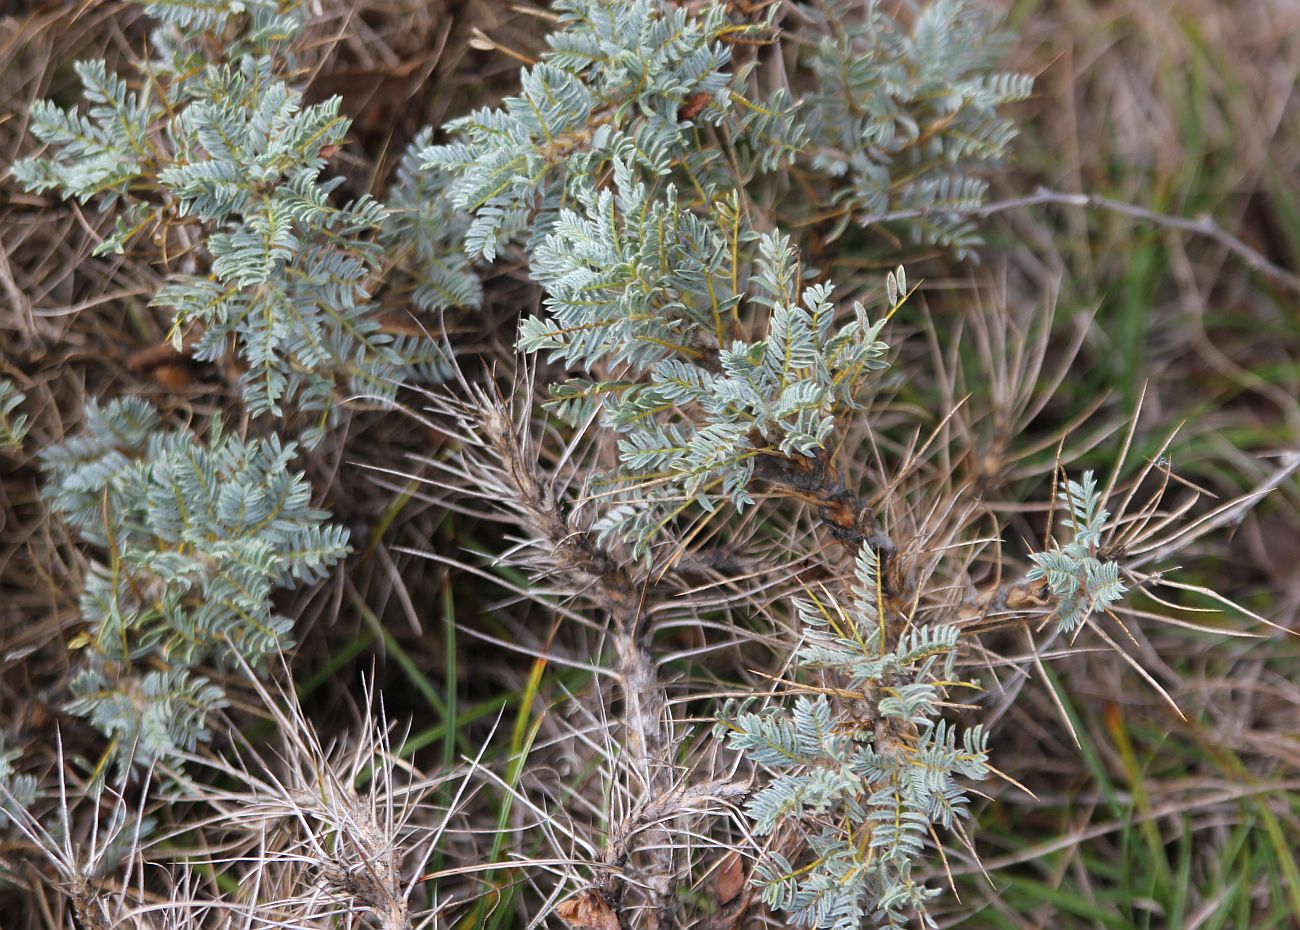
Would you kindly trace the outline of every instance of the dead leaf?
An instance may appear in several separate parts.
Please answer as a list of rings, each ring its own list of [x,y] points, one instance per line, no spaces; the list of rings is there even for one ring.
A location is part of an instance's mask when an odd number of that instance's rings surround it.
[[[193,382],[188,369],[184,365],[172,364],[164,364],[154,368],[151,373],[154,380],[163,387],[173,392],[180,392],[189,388]]]
[[[159,343],[134,351],[124,359],[125,366],[134,372],[145,372],[160,365],[177,363],[185,358],[184,354],[177,351],[170,341]]]
[[[692,120],[712,101],[713,97],[710,93],[700,92],[690,97],[682,104],[678,115],[680,120]]]
[[[438,337],[434,330],[423,326],[409,312],[383,311],[379,317],[380,325],[383,331],[394,335],[428,339]]]
[[[723,860],[715,874],[714,889],[717,910],[697,926],[700,930],[737,930],[743,922],[753,897],[754,887],[748,882],[744,860],[738,852],[731,851]]]
[[[618,918],[610,906],[600,894],[589,888],[557,905],[556,912],[573,930],[621,930]]]
[[[715,899],[720,906],[725,906],[737,898],[745,888],[746,883],[745,872],[742,858],[738,852],[732,851],[725,858],[717,873],[715,880]]]

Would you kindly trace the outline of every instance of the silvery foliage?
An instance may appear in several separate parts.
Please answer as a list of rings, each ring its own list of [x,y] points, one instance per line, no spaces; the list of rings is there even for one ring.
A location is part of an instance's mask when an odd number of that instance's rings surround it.
[[[1095,613],[1103,612],[1120,600],[1127,589],[1120,578],[1118,561],[1098,558],[1103,530],[1110,515],[1104,507],[1093,472],[1086,471],[1082,482],[1068,481],[1065,489],[1059,493],[1059,500],[1067,512],[1062,524],[1074,532],[1071,540],[1048,551],[1030,555],[1036,566],[1025,576],[1030,580],[1045,579],[1056,602],[1056,616],[1060,628],[1066,632],[1073,632]]]
[[[845,209],[843,223],[900,210],[924,210],[925,216],[906,222],[908,233],[917,241],[955,247],[960,253],[979,242],[974,223],[961,212],[984,202],[988,184],[977,173],[1001,160],[1017,132],[1013,121],[997,112],[999,107],[1027,98],[1033,90],[1031,76],[995,71],[1003,52],[998,34],[990,30],[987,12],[971,8],[964,0],[892,3],[869,0],[826,0],[810,7],[807,13],[825,25],[825,35],[808,60],[818,89],[807,102],[815,167],[844,180],[833,199]]]
[[[795,696],[792,703],[754,713],[745,706],[730,705],[718,730],[751,761],[770,770],[773,776],[745,805],[756,835],[769,836],[779,827],[802,830],[808,848],[795,862],[773,847],[758,864],[755,873],[767,905],[787,911],[796,922],[810,927],[855,930],[867,923],[904,928],[913,914],[932,927],[925,903],[939,892],[916,880],[912,870],[924,857],[933,824],[948,828],[967,813],[968,798],[961,782],[988,776],[986,737],[980,726],[960,731],[939,715],[943,692],[954,683],[958,628],[948,625],[911,627],[889,641],[880,616],[877,553],[864,544],[857,560],[853,603],[847,610],[821,599],[800,599],[796,609],[806,632],[796,657],[799,670],[822,672],[825,687]]]
[[[791,159],[803,143],[801,123],[780,94],[759,105],[743,97],[741,76],[725,69],[731,54],[721,37],[755,29],[734,25],[718,4],[692,15],[683,8],[650,0],[622,3],[575,0],[560,4],[561,25],[543,62],[522,72],[523,94],[448,125],[457,141],[425,150],[429,167],[453,172],[452,199],[475,216],[467,236],[468,251],[491,259],[499,242],[531,218],[530,269],[546,293],[547,316],[524,321],[519,346],[592,373],[612,371],[614,378],[573,378],[555,387],[556,410],[571,419],[603,402],[605,425],[620,433],[623,493],[598,529],[631,541],[637,554],[646,556],[664,524],[692,505],[712,511],[721,499],[745,508],[756,461],[762,455],[806,456],[823,447],[837,412],[850,405],[865,375],[885,366],[880,321],[871,322],[860,305],[846,318],[832,302],[832,285],[806,283],[790,238],[778,232],[759,235],[744,221],[740,195],[721,189],[723,154],[698,143],[698,128],[724,125],[753,170],[769,170]],[[766,333],[763,339],[745,338],[754,328]]]
[[[482,299],[482,281],[472,270],[462,250],[470,217],[455,208],[447,195],[448,177],[442,172],[422,170],[423,152],[430,144],[433,129],[424,129],[408,146],[398,164],[394,183],[387,196],[387,211],[383,222],[382,239],[389,253],[397,257],[398,287],[405,283],[412,289],[412,299],[421,310],[433,312],[455,307],[478,307]]]
[[[21,751],[17,749],[6,749],[6,741],[4,735],[0,732],[0,830],[8,826],[10,817],[29,806],[36,797],[37,782],[34,776],[25,773],[19,774],[14,767],[21,755]]]
[[[529,230],[531,249],[545,240],[565,204],[591,197],[616,158],[637,174],[659,178],[689,163],[696,171],[707,171],[717,154],[704,153],[694,141],[694,131],[731,122],[754,142],[749,153],[768,171],[792,157],[803,141],[793,108],[781,93],[761,105],[742,100],[737,113],[736,75],[726,69],[732,54],[722,38],[758,34],[763,27],[734,25],[723,4],[711,4],[697,14],[661,0],[556,0],[559,29],[547,38],[551,49],[537,65],[521,70],[521,94],[507,98],[499,109],[485,108],[446,125],[457,141],[425,149],[426,165],[452,172],[452,202],[475,216],[464,243],[469,255],[494,260],[499,242]]]
[[[740,510],[753,503],[749,488],[760,455],[807,456],[823,448],[839,412],[853,405],[860,385],[871,372],[885,368],[885,345],[879,338],[884,318],[871,322],[860,303],[846,321],[838,315],[828,283],[801,288],[798,262],[789,238],[777,232],[751,238],[756,250],[744,289],[736,289],[732,275],[737,257],[730,254],[724,230],[680,206],[671,185],[653,202],[644,184],[633,184],[625,164],[615,164],[615,194],[604,190],[588,198],[583,212],[562,211],[553,231],[533,252],[533,276],[546,288],[548,317],[525,320],[519,345],[589,370],[604,366],[627,376],[615,382],[574,378],[554,388],[560,410],[571,415],[590,397],[604,398],[603,424],[616,432],[627,492],[600,528],[630,540],[645,555],[664,522],[693,504],[710,512],[724,499]],[[751,341],[736,337],[750,327],[741,315],[762,317],[766,338]]]
[[[214,423],[205,444],[189,431],[163,431],[158,413],[140,398],[129,398],[87,407],[81,432],[41,455],[51,506],[97,551],[79,601],[86,632],[77,643],[85,652],[84,665],[72,680],[70,712],[87,718],[112,741],[108,756],[124,767],[133,759],[145,763],[192,749],[208,737],[207,716],[226,704],[222,689],[200,669],[254,665],[292,643],[292,621],[273,610],[274,589],[314,583],[347,553],[347,531],[310,504],[310,490],[303,477],[289,468],[297,449],[277,439],[241,440]]]
[[[344,142],[348,127],[337,98],[304,106],[300,87],[291,84],[294,45],[307,15],[299,5],[220,0],[202,5],[146,4],[146,10],[164,24],[152,36],[155,58],[144,66],[138,90],[97,60],[75,65],[89,106],[84,113],[41,101],[32,110],[32,132],[51,149],[49,157],[21,160],[12,171],[30,190],[52,190],[117,211],[116,229],[96,251],[121,252],[132,239],[180,224],[196,224],[208,267],[172,273],[152,302],[173,312],[172,338],[179,349],[188,330],[198,336],[192,351],[201,361],[223,357],[232,341],[238,346],[245,400],[252,413],[281,416],[288,407],[320,413],[302,436],[310,444],[320,441],[343,395],[390,398],[401,378],[437,376],[447,363],[434,340],[397,337],[384,331],[369,295],[394,236],[418,235],[414,270],[447,298],[422,294],[424,307],[477,300],[477,286],[465,262],[449,267],[436,243],[452,241],[457,229],[430,229],[429,220],[442,217],[435,207],[409,219],[387,220],[383,206],[367,195],[339,206],[330,196],[344,179],[320,177],[329,153]],[[399,200],[418,192],[431,205],[441,196],[427,183],[399,185]],[[211,53],[214,37],[224,45],[220,57]]]
[[[0,378],[0,451],[20,449],[27,432],[28,424],[27,415],[18,409],[27,398],[10,379]]]

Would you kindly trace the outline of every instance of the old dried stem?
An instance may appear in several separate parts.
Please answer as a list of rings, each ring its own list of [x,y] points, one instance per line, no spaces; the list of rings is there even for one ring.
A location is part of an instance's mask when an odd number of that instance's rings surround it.
[[[864,226],[919,219],[942,213],[974,218],[984,218],[1000,213],[1030,207],[1049,205],[1072,206],[1115,213],[1159,227],[1210,239],[1238,257],[1251,269],[1300,294],[1300,276],[1268,260],[1264,255],[1224,229],[1207,215],[1191,219],[1160,213],[1133,204],[1094,194],[1075,194],[1039,188],[1034,194],[967,208],[916,208],[869,215],[858,220]]]
[[[647,596],[655,592],[652,579],[639,578],[600,547],[589,531],[573,526],[553,490],[523,455],[508,411],[499,402],[486,409],[479,427],[500,463],[528,529],[551,547],[551,558],[568,575],[581,583],[594,601],[609,617],[624,701],[623,716],[628,754],[640,781],[645,801],[639,810],[651,810],[658,799],[671,796],[673,748],[671,724],[651,647]],[[617,862],[598,883],[598,888],[617,906],[625,888],[619,871],[639,846],[645,848],[647,862],[641,878],[647,893],[650,927],[671,925],[676,864],[670,834],[658,822],[663,818],[642,816],[622,830],[622,839],[609,845]]]

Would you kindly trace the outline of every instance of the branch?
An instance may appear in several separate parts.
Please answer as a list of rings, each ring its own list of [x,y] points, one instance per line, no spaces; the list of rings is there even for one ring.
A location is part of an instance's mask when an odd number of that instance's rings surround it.
[[[882,576],[887,588],[897,588],[889,580],[888,564],[897,549],[888,534],[878,526],[871,508],[857,492],[845,486],[834,466],[828,463],[826,451],[819,451],[809,455],[788,456],[773,454],[758,457],[755,469],[755,477],[783,495],[803,501],[817,508],[830,534],[854,557],[864,542],[870,545],[880,558]]]
[[[527,528],[551,548],[551,555],[565,573],[583,583],[589,595],[611,619],[611,635],[617,657],[624,702],[623,714],[628,754],[639,775],[646,810],[652,810],[656,799],[672,797],[673,740],[671,723],[651,648],[647,595],[656,590],[653,581],[638,578],[599,546],[590,531],[573,526],[550,485],[522,451],[508,410],[499,402],[482,404],[478,427],[503,472],[510,505],[521,515]],[[646,831],[639,845],[629,841],[633,828],[619,845],[621,866],[639,846],[647,851],[648,864],[642,879],[647,891],[651,927],[671,923],[676,867],[671,835],[654,817],[642,817]],[[600,888],[617,909],[626,878],[619,872],[611,872],[605,884],[624,879],[618,886]]]
[[[859,220],[861,225],[866,226],[945,215],[984,218],[1003,212],[1044,205],[1064,205],[1112,212],[1160,227],[1211,239],[1243,261],[1249,268],[1300,294],[1300,276],[1268,260],[1264,255],[1224,229],[1207,215],[1192,219],[1157,212],[1132,204],[1094,194],[1073,194],[1040,188],[1034,194],[969,208],[917,208],[869,215]]]

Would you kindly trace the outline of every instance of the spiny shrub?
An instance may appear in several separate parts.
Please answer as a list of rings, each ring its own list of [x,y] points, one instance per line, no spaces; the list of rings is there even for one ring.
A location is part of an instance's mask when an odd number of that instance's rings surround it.
[[[42,453],[51,505],[96,552],[79,603],[87,631],[73,644],[83,652],[82,667],[71,682],[70,712],[88,719],[111,740],[105,758],[122,764],[170,759],[208,739],[208,714],[225,705],[223,690],[203,669],[255,665],[292,644],[292,620],[274,611],[273,590],[316,581],[348,552],[346,529],[326,522],[328,515],[310,505],[310,489],[301,474],[289,470],[296,448],[272,436],[265,440],[241,440],[214,421],[205,445],[189,430],[164,430],[157,412],[141,399],[127,398],[104,405],[89,404],[80,433]]]
[[[739,512],[755,504],[756,486],[780,487],[813,502],[836,538],[859,552],[858,595],[851,618],[805,604],[797,611],[810,632],[798,660],[849,679],[845,699],[798,697],[791,711],[733,712],[731,744],[776,774],[745,806],[759,837],[787,822],[806,824],[806,848],[772,849],[755,873],[767,903],[814,927],[857,927],[866,916],[900,927],[936,893],[912,877],[934,822],[949,828],[966,805],[961,781],[985,775],[984,736],[978,727],[961,734],[937,713],[942,694],[952,683],[958,628],[949,622],[907,629],[876,605],[880,564],[894,549],[855,494],[828,478],[837,427],[861,407],[873,375],[888,368],[881,328],[909,297],[902,268],[888,275],[885,305],[874,320],[860,301],[845,314],[829,281],[812,281],[789,234],[756,229],[746,211],[746,184],[814,149],[813,166],[825,173],[849,212],[921,205],[936,212],[917,237],[956,244],[973,242],[972,228],[945,218],[944,206],[977,203],[984,190],[964,169],[999,156],[1012,131],[995,106],[1029,92],[1027,78],[987,76],[971,16],[957,3],[928,7],[907,30],[871,3],[856,25],[817,45],[812,67],[824,88],[796,107],[783,92],[760,100],[747,95],[746,68],[729,68],[732,40],[762,38],[772,21],[737,26],[719,5],[697,14],[648,0],[630,5],[576,1],[559,4],[560,23],[542,62],[521,72],[521,95],[448,125],[454,141],[427,149],[427,167],[452,172],[451,199],[475,217],[465,240],[468,253],[492,260],[503,242],[522,237],[531,275],[545,293],[545,315],[523,321],[518,347],[580,372],[554,386],[551,407],[573,424],[599,410],[602,425],[618,436],[619,471],[606,477],[593,529],[598,547],[626,541],[641,561],[670,565],[695,512],[701,526],[730,504]],[[848,14],[843,4],[825,8],[827,18]],[[864,723],[844,722],[856,702]]]
[[[806,926],[843,930],[871,924],[902,929],[916,916],[925,926],[936,926],[925,907],[940,891],[917,880],[913,870],[925,867],[934,826],[957,830],[968,809],[967,785],[989,776],[987,735],[979,724],[963,731],[941,714],[946,694],[956,686],[979,690],[977,681],[961,681],[956,674],[961,612],[929,625],[887,609],[878,550],[865,543],[858,554],[847,607],[825,589],[796,600],[793,608],[804,634],[794,658],[799,671],[816,676],[821,686],[795,685],[793,703],[755,711],[733,701],[724,709],[717,733],[774,775],[744,806],[756,835],[767,837],[794,824],[807,833],[798,847],[811,861],[797,865],[776,845],[754,869],[765,902]],[[1036,567],[1024,575],[1029,591],[1042,579],[1059,629],[1071,633],[1090,617],[1115,605],[1124,592],[1117,562],[1095,558],[1109,517],[1091,472],[1079,483],[1069,481],[1060,498],[1071,510],[1065,525],[1075,530],[1074,539],[1063,548],[1028,555]]]
[[[1122,609],[1126,592],[1160,583],[1124,545],[1167,524],[1111,514],[1090,472],[1061,493],[1069,539],[1016,553],[986,532],[1000,512],[927,458],[916,404],[897,402],[908,381],[887,328],[915,298],[900,259],[904,240],[967,255],[980,239],[970,215],[1015,132],[1002,107],[1031,93],[1028,77],[996,71],[1000,42],[973,3],[824,0],[810,4],[557,0],[547,50],[521,73],[517,94],[418,136],[402,156],[386,206],[367,196],[339,203],[340,179],[320,176],[348,130],[337,99],[306,106],[294,52],[307,16],[297,4],[180,1],[147,6],[161,23],[138,81],[112,75],[101,61],[78,65],[88,108],[36,107],[32,129],[51,151],[13,168],[24,185],[97,202],[118,219],[102,250],[127,250],[154,236],[171,273],[154,302],[172,312],[172,338],[206,360],[238,352],[243,401],[251,414],[313,413],[302,439],[320,443],[351,393],[391,399],[400,383],[441,377],[450,361],[437,341],[389,333],[375,295],[406,297],[424,313],[481,302],[477,263],[521,262],[541,293],[541,311],[522,320],[514,347],[554,381],[540,411],[525,396],[522,414],[466,377],[431,402],[461,428],[453,496],[488,499],[525,532],[506,557],[532,572],[538,601],[606,622],[622,699],[591,718],[618,721],[617,738],[573,737],[604,759],[602,796],[579,804],[599,822],[600,840],[571,837],[593,855],[591,882],[558,912],[581,928],[740,924],[750,893],[738,891],[704,915],[695,891],[702,836],[745,852],[750,884],[780,919],[820,929],[927,924],[941,829],[963,841],[969,786],[990,773],[984,728],[959,724],[951,701],[966,645],[990,617],[1000,624],[1053,620],[1067,634]],[[43,453],[50,502],[95,554],[81,598],[80,664],[68,706],[109,738],[103,763],[175,762],[207,741],[212,714],[227,701],[218,672],[257,665],[291,643],[293,620],[275,612],[275,590],[315,582],[347,554],[347,533],[313,506],[290,441],[240,438],[216,420],[205,436],[166,428],[149,404],[130,399],[89,406],[81,433]],[[728,777],[703,780],[662,680],[655,619],[670,610],[736,633],[735,604],[790,627],[791,674],[772,692],[716,708]],[[794,230],[816,226],[822,254],[855,223],[886,229],[896,248],[862,258],[895,269],[865,288],[813,265]],[[407,927],[409,894],[398,852],[367,840],[359,870],[384,848],[386,927]],[[734,799],[746,822],[733,829],[691,819]],[[749,592],[702,597],[701,574],[720,589],[735,575],[758,580]],[[324,872],[326,885],[358,896],[360,871]],[[0,423],[16,436],[15,397],[0,384]],[[517,754],[504,811],[528,790]],[[564,446],[553,458],[535,457],[534,432]],[[754,590],[802,594],[769,602]],[[15,761],[0,747],[0,779]]]

